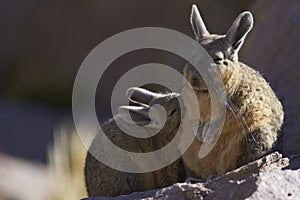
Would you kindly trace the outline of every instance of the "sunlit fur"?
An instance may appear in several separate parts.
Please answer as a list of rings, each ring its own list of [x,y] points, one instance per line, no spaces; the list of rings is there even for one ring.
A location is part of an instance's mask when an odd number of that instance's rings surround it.
[[[199,150],[202,143],[202,138],[197,138],[189,149],[183,156],[184,163],[192,176],[199,178],[206,178],[211,175],[223,174],[224,173],[256,159],[271,151],[278,137],[283,121],[284,114],[282,106],[270,86],[266,81],[258,72],[246,65],[238,61],[238,49],[236,52],[227,40],[226,35],[212,35],[207,35],[199,36],[199,42],[206,50],[215,62],[212,66],[217,69],[221,76],[225,86],[228,106],[224,126],[221,135],[213,149],[207,156],[201,159],[198,156]],[[197,95],[200,111],[200,127],[197,133],[201,135],[202,130],[201,128],[210,122],[211,107],[210,96],[204,81],[201,77],[190,65],[186,65],[184,72],[184,76],[193,84],[193,88]],[[186,108],[186,117],[192,121],[196,119],[195,108],[187,91],[187,84],[183,89],[183,95]]]

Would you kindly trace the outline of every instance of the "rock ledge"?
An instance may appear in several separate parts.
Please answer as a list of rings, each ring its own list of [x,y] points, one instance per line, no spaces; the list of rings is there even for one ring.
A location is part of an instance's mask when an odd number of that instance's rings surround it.
[[[124,195],[117,197],[101,197],[87,198],[83,200],[118,200],[141,199],[153,200],[158,199],[176,199],[180,200],[187,199],[245,199],[245,198],[252,199],[296,199],[298,194],[300,193],[300,169],[296,170],[288,169],[289,163],[289,158],[284,158],[279,152],[275,152],[264,157],[223,175],[215,177],[210,177],[206,180],[198,180],[188,179],[188,181],[184,183],[178,183],[166,188],[142,192],[138,192],[128,195]],[[299,157],[292,157],[295,158],[299,159]]]

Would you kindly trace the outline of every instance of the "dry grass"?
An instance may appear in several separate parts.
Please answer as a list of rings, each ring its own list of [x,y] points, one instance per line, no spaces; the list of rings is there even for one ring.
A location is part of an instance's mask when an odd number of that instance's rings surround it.
[[[84,169],[83,171],[85,160],[86,150],[80,141],[78,136],[76,132],[73,128],[67,128],[63,126],[55,131],[54,137],[54,141],[53,146],[49,148],[49,161],[48,165],[50,176],[53,180],[55,184],[53,194],[53,200],[62,200],[79,199],[87,196],[84,180]]]

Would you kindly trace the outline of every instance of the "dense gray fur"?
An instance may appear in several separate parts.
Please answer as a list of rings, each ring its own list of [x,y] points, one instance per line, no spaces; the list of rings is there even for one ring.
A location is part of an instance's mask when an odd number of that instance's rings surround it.
[[[131,88],[128,93],[132,93],[130,100],[136,104],[135,106],[122,106],[118,115],[103,125],[103,130],[109,139],[119,147],[130,152],[137,152],[141,153],[154,151],[159,149],[166,145],[176,134],[180,123],[181,114],[177,98],[181,98],[176,93],[162,94],[158,94],[139,88]],[[181,158],[163,169],[147,173],[127,173],[118,171],[107,166],[98,161],[89,151],[86,158],[85,171],[85,175],[87,191],[89,196],[117,196],[123,194],[127,194],[138,191],[144,191],[156,188],[162,188],[185,179],[185,173]],[[151,121],[148,115],[150,106],[155,104],[159,104],[165,107],[167,111],[167,119],[163,129],[155,136],[146,139],[133,137],[122,132],[116,124],[114,120],[118,118],[119,122],[130,130],[133,127],[123,115],[123,111],[127,109],[131,112],[132,117],[137,124],[141,125],[145,125]],[[107,152],[100,152],[98,144],[101,139],[100,135],[97,135],[89,149],[99,155]],[[160,117],[158,114],[156,120],[160,121]],[[154,121],[153,127],[157,125]]]

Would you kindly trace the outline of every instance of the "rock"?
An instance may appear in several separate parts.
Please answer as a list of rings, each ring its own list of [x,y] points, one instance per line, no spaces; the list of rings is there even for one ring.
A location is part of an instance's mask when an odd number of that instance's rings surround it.
[[[117,197],[101,197],[87,198],[83,200],[114,200],[145,199],[153,200],[158,199],[176,199],[180,200],[187,199],[243,199],[247,198],[250,199],[295,199],[300,191],[300,170],[296,170],[286,169],[289,165],[289,159],[283,158],[281,154],[277,152],[275,152],[230,172],[218,177],[214,177],[208,178],[205,182],[200,180],[196,183],[178,183],[166,188],[144,192],[139,192],[128,195],[125,195]]]
[[[299,198],[300,186],[300,170],[287,170],[281,171],[275,170],[275,171],[263,173],[260,176],[257,182],[257,187],[256,191],[252,194],[250,199],[295,199]]]
[[[242,57],[245,62],[262,73],[271,84],[272,87],[282,102],[285,112],[285,121],[283,131],[282,146],[282,150],[285,155],[292,154],[300,154],[300,148],[299,143],[300,141],[300,135],[298,134],[300,130],[299,122],[300,108],[300,96],[296,95],[300,89],[299,81],[300,77],[299,69],[300,63],[299,57],[300,51],[300,42],[299,38],[300,32],[300,2],[296,0],[287,1],[283,4],[281,0],[268,0],[264,1],[257,1],[251,10],[254,10],[255,25],[248,41],[245,46]]]

